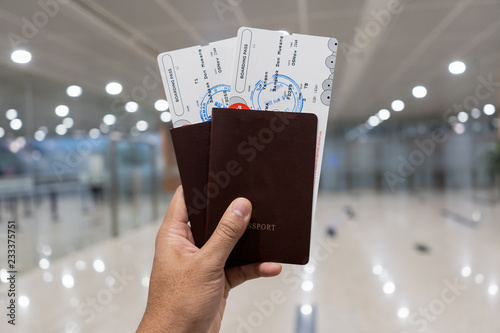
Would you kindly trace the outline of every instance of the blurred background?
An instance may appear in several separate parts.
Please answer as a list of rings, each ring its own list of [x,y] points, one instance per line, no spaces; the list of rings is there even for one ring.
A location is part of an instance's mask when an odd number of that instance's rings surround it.
[[[7,221],[17,221],[17,325],[9,325],[2,314],[1,332],[134,332],[145,306],[156,230],[180,181],[168,131],[172,122],[156,62],[158,53],[234,37],[240,25],[338,38],[339,45],[317,211],[313,227],[312,253],[323,253],[303,267],[286,266],[281,277],[253,282],[234,291],[228,307],[222,332],[494,332],[500,331],[498,286],[500,274],[500,148],[499,144],[500,64],[500,0],[298,0],[294,1],[230,0],[190,1],[167,0],[139,1],[55,0],[25,1],[1,0],[0,7],[0,308],[8,305]],[[283,291],[286,303],[269,303],[272,291]]]

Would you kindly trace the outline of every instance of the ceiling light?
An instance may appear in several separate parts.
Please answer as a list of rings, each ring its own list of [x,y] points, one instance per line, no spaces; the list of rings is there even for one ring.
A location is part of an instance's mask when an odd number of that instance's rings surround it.
[[[142,281],[141,279],[141,283],[145,288],[149,287],[150,279],[149,277],[143,277]]]
[[[402,307],[398,309],[398,313],[397,314],[399,318],[403,319],[408,317],[409,313],[409,309],[405,307]]]
[[[72,288],[74,285],[74,280],[73,276],[69,275],[70,274],[65,274],[62,278],[62,283],[64,287],[68,288]]]
[[[154,106],[157,111],[166,111],[169,107],[169,105],[167,101],[163,99],[160,99],[155,102]]]
[[[133,101],[130,101],[125,104],[125,110],[128,112],[132,113],[137,111],[138,109],[138,105],[137,103]]]
[[[53,275],[49,272],[44,272],[43,275],[43,280],[46,282],[51,282],[53,279]]]
[[[101,123],[99,127],[100,132],[103,133],[108,133],[109,131],[109,126],[103,123]]]
[[[136,123],[136,128],[140,131],[146,131],[148,128],[148,123],[146,121],[142,120],[141,120]]]
[[[417,86],[413,88],[412,93],[415,98],[422,98],[426,96],[427,94],[427,89],[423,86]]]
[[[70,117],[63,119],[63,120],[62,124],[67,128],[69,129],[73,127],[74,123],[74,120],[71,118]]]
[[[494,105],[490,104],[486,104],[483,109],[483,112],[487,115],[493,115],[495,113],[496,109]]]
[[[0,128],[0,138],[1,138],[5,135],[5,131],[1,126]]]
[[[307,292],[313,290],[314,285],[312,281],[308,280],[307,280],[303,282],[301,286],[302,290]]]
[[[468,117],[469,118],[467,113],[463,111],[462,111],[458,113],[457,118],[461,123],[464,123],[468,121]]]
[[[386,109],[381,109],[377,114],[380,119],[382,120],[386,120],[390,118],[390,111]]]
[[[73,97],[77,97],[81,96],[82,92],[82,88],[80,86],[76,85],[72,85],[68,87],[67,86],[66,92],[68,96]]]
[[[67,127],[62,124],[60,124],[56,126],[55,131],[58,135],[62,135],[61,136],[66,134],[67,132]]]
[[[303,315],[310,315],[312,313],[313,309],[311,305],[307,304],[301,306],[300,310]]]
[[[6,117],[8,120],[12,120],[16,118],[17,118],[18,114],[17,110],[13,109],[10,109],[6,111]]]
[[[467,266],[463,267],[461,271],[461,275],[464,277],[466,277],[470,276],[471,272],[471,268]]]
[[[378,124],[379,126],[380,120],[377,116],[371,116],[368,120],[369,125],[373,127],[377,126]]]
[[[48,269],[50,266],[50,261],[45,258],[43,258],[39,260],[39,267],[42,269]]]
[[[14,119],[10,121],[10,127],[14,130],[18,130],[22,128],[22,121],[19,119]]]
[[[95,271],[100,273],[105,271],[105,265],[103,261],[98,259],[93,262],[93,267]]]
[[[404,102],[400,100],[395,100],[391,103],[391,107],[394,111],[399,112],[403,110],[405,106]]]
[[[1,269],[0,272],[0,281],[4,283],[7,283],[9,281],[8,278],[10,275],[11,274],[7,273],[7,270],[5,269]]]
[[[474,119],[478,119],[480,117],[480,113],[481,114],[479,109],[475,108],[474,107],[471,111],[471,115]]]
[[[494,285],[491,285],[488,289],[489,294],[492,296],[496,295],[497,294],[499,289],[498,286]]]
[[[160,116],[161,121],[166,122],[170,122],[172,118],[171,113],[169,112],[162,112]]]
[[[89,137],[93,139],[95,139],[99,138],[99,137],[101,133],[98,128],[91,128],[93,129],[89,130]]]
[[[383,287],[383,292],[386,294],[393,294],[395,290],[395,286],[393,282],[386,282]]]
[[[23,50],[16,50],[12,52],[11,57],[12,61],[16,63],[23,64],[29,63],[31,61],[32,57],[31,53],[29,51]]]
[[[105,124],[109,126],[114,125],[116,122],[116,116],[115,116],[111,114],[106,114],[103,118],[104,125]]]
[[[30,299],[26,296],[22,295],[24,296],[20,296],[18,300],[19,304],[21,307],[25,307],[29,306],[30,302]]]
[[[448,68],[450,72],[451,73],[456,75],[464,73],[466,69],[466,65],[461,61],[455,61],[451,63],[450,63]]]
[[[479,284],[483,283],[484,279],[484,276],[481,274],[477,274],[474,279],[474,281],[478,284]]]
[[[116,82],[111,82],[106,85],[106,92],[111,95],[116,95],[121,93],[123,89],[121,84]]]
[[[383,273],[383,267],[380,265],[375,265],[372,269],[372,273],[377,276]]]
[[[454,125],[453,128],[456,134],[460,135],[464,133],[465,131],[465,126],[463,124],[459,123],[458,123]]]
[[[60,117],[65,117],[69,114],[69,110],[68,106],[64,105],[60,105],[55,108],[55,114]]]
[[[41,130],[37,130],[34,134],[34,136],[35,140],[39,141],[43,141],[45,139],[46,135],[46,133],[45,132]]]
[[[86,265],[85,261],[81,260],[79,260],[75,262],[75,265],[76,269],[82,271],[86,269]]]

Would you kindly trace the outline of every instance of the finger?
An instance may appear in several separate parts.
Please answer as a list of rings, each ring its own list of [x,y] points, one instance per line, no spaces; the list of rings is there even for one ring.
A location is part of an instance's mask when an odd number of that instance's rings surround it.
[[[211,237],[203,247],[200,254],[213,261],[214,264],[219,265],[223,267],[231,251],[246,229],[250,219],[252,207],[250,201],[244,198],[238,198],[232,202],[224,214]]]
[[[282,269],[282,265],[275,263],[270,263],[267,262],[263,263],[257,263],[240,266],[233,267],[226,269],[226,277],[230,287],[233,288],[249,280],[261,277],[271,277],[279,275]]]
[[[183,186],[179,186],[176,191],[172,199],[165,217],[161,228],[167,227],[170,225],[174,225],[177,223],[184,223],[184,224],[188,222],[188,218],[187,211],[184,198],[184,193],[182,187]]]

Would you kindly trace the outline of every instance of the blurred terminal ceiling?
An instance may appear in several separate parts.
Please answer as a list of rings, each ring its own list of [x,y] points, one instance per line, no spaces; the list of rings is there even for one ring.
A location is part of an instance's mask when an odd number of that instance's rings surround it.
[[[140,1],[126,0],[55,0],[25,1],[2,0],[0,8],[0,127],[11,133],[5,110],[16,108],[24,125],[15,135],[32,135],[39,126],[47,126],[52,133],[61,120],[53,111],[58,104],[68,105],[75,124],[72,130],[98,128],[105,114],[112,113],[115,97],[105,93],[105,85],[111,81],[121,82],[124,93],[130,94],[134,88],[144,86],[143,79],[156,71],[156,57],[158,53],[235,36],[239,27],[244,26],[336,37],[340,43],[334,84],[331,120],[338,122],[362,122],[382,108],[390,108],[391,100],[400,99],[406,103],[406,109],[396,115],[401,119],[423,117],[441,118],[446,109],[474,94],[480,78],[492,75],[496,82],[500,81],[500,0],[405,0],[402,11],[385,16],[374,13],[386,13],[393,0],[294,0],[221,0],[197,1],[163,0]],[[165,95],[160,84],[139,97],[140,110],[116,122],[117,129],[127,131],[140,119],[148,121],[153,131],[159,122],[159,112],[154,109],[154,102]],[[33,60],[24,65],[13,63],[10,56],[15,47],[9,39],[12,33],[25,38],[27,22],[38,20],[38,27],[16,47],[30,50]],[[451,75],[447,65],[454,60],[462,60],[468,68],[463,75]],[[65,92],[66,87],[75,84],[83,87],[83,95],[77,98],[68,97]],[[412,87],[423,84],[429,92],[423,100],[412,97]],[[481,101],[481,105],[488,103],[499,104],[499,87],[490,96]]]

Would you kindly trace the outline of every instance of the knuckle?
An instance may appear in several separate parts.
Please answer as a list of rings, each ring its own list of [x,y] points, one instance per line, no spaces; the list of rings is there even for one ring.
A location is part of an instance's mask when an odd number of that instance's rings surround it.
[[[220,222],[216,230],[219,234],[221,236],[225,238],[237,238],[237,237],[239,233],[239,229],[236,224],[232,221],[228,220],[225,220]]]

